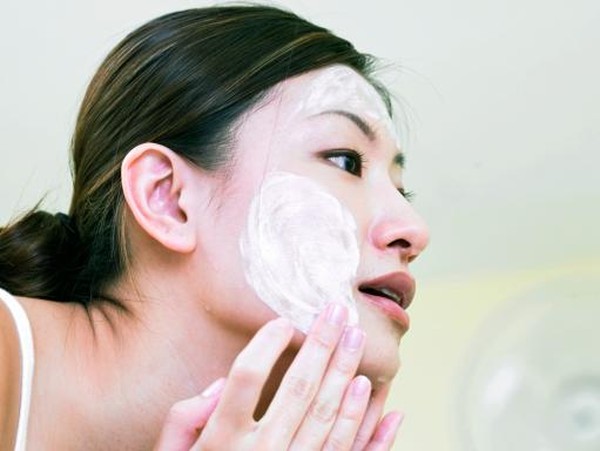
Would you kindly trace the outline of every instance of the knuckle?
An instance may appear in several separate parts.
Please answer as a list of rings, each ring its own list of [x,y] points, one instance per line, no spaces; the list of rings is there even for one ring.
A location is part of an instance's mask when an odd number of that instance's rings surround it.
[[[288,383],[288,390],[291,395],[297,398],[301,399],[312,398],[316,390],[316,384],[307,379],[303,377],[294,376],[290,376]]]
[[[363,431],[359,431],[356,436],[355,439],[355,445],[352,450],[357,449],[363,450],[366,446],[370,440],[371,436],[369,433]]]
[[[338,407],[336,404],[329,401],[317,400],[311,407],[309,411],[309,415],[318,422],[326,424],[332,424],[337,415],[338,411]]]
[[[342,409],[342,410],[339,415],[342,419],[355,423],[359,423],[362,420],[364,412],[362,410],[347,408],[349,409]]]
[[[326,442],[323,447],[323,451],[348,451],[348,445],[343,438],[334,436],[330,436]]]
[[[322,351],[330,352],[335,346],[337,342],[335,338],[332,334],[319,333],[317,334],[312,334],[307,337],[307,344],[317,350]]]
[[[359,428],[364,421],[366,413],[367,405],[366,403],[357,402],[349,397],[350,396],[346,393],[344,400],[342,402],[338,416],[346,422],[354,423],[357,428],[357,432]],[[366,434],[363,432],[358,432],[361,434]]]
[[[354,356],[339,356],[333,360],[334,368],[339,372],[345,375],[354,375],[359,360],[360,359]]]

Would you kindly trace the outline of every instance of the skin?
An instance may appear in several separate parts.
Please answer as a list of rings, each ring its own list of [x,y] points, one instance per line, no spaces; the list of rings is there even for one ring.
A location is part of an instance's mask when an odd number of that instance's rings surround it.
[[[240,243],[240,250],[244,258],[246,279],[261,299],[278,314],[291,320],[294,327],[306,333],[318,314],[331,302],[342,303],[349,311],[349,323],[356,324],[358,320],[352,288],[359,260],[354,219],[335,198],[310,179],[292,174],[278,171],[268,173],[259,192],[253,200],[245,232]]]
[[[260,300],[246,282],[238,244],[252,198],[266,172],[279,169],[314,179],[336,197],[355,217],[361,257],[357,280],[409,269],[408,265],[425,247],[429,238],[425,224],[398,190],[402,184],[402,170],[395,162],[398,151],[394,138],[377,120],[363,118],[374,133],[368,135],[346,116],[327,112],[315,114],[297,106],[320,70],[281,82],[262,105],[244,117],[235,133],[234,164],[226,172],[208,173],[187,163],[169,149],[149,142],[132,149],[122,164],[122,183],[127,205],[127,224],[133,259],[129,274],[109,289],[109,295],[124,301],[128,314],[101,303],[87,312],[82,306],[20,298],[32,323],[36,353],[36,363],[29,430],[30,449],[96,449],[214,449],[224,442],[235,445],[233,449],[266,449],[321,449],[345,438],[339,449],[389,449],[401,418],[396,412],[381,417],[389,386],[399,367],[398,346],[406,330],[366,300],[354,286],[360,319],[357,327],[347,328],[347,311],[324,311],[306,337],[281,320]],[[353,149],[364,153],[367,164],[360,177],[347,171],[348,157],[326,153],[336,149]],[[220,378],[226,378],[204,396],[198,395]],[[348,336],[358,337],[354,346],[346,346]]]

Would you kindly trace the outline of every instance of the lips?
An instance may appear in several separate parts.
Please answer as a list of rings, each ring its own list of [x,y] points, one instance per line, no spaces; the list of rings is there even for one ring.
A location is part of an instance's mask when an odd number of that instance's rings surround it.
[[[413,299],[415,291],[415,284],[414,280],[408,273],[402,272],[395,272],[363,282],[358,286],[358,290],[362,298],[392,320],[397,323],[401,330],[405,332],[410,328],[410,319],[406,311]]]
[[[415,284],[414,280],[409,274],[402,272],[395,272],[361,283],[358,288],[360,292],[372,296],[390,300],[405,310],[411,305],[415,292]]]

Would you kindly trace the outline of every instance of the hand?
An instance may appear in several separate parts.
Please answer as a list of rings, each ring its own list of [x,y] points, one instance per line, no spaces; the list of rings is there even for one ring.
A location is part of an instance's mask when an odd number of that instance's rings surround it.
[[[229,449],[236,450],[362,450],[377,451],[390,449],[401,420],[400,414],[392,413],[379,420],[388,391],[386,387],[375,394],[370,403],[371,384],[365,376],[354,376],[364,349],[364,333],[356,327],[346,327],[346,309],[331,304],[319,317],[284,377],[265,415],[257,422],[253,417],[262,390],[276,361],[289,344],[294,331],[288,321],[281,318],[267,323],[253,338],[236,359],[226,380],[222,379],[216,382],[200,396],[176,404],[170,411],[157,446],[157,451]]]
[[[388,450],[395,438],[398,429],[401,425],[405,415],[398,412],[389,412],[382,419],[381,416],[391,387],[389,383],[373,392],[368,408],[356,437],[355,442],[351,449],[354,451],[371,451]]]

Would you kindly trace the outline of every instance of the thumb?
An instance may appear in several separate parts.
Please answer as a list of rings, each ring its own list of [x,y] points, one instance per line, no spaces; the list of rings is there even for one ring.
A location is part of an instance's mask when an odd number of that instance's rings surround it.
[[[154,451],[189,451],[198,438],[201,431],[203,429],[218,403],[225,384],[225,378],[221,378],[214,382],[200,395],[187,399],[178,402],[171,407],[166,418],[158,441],[154,448]]]

